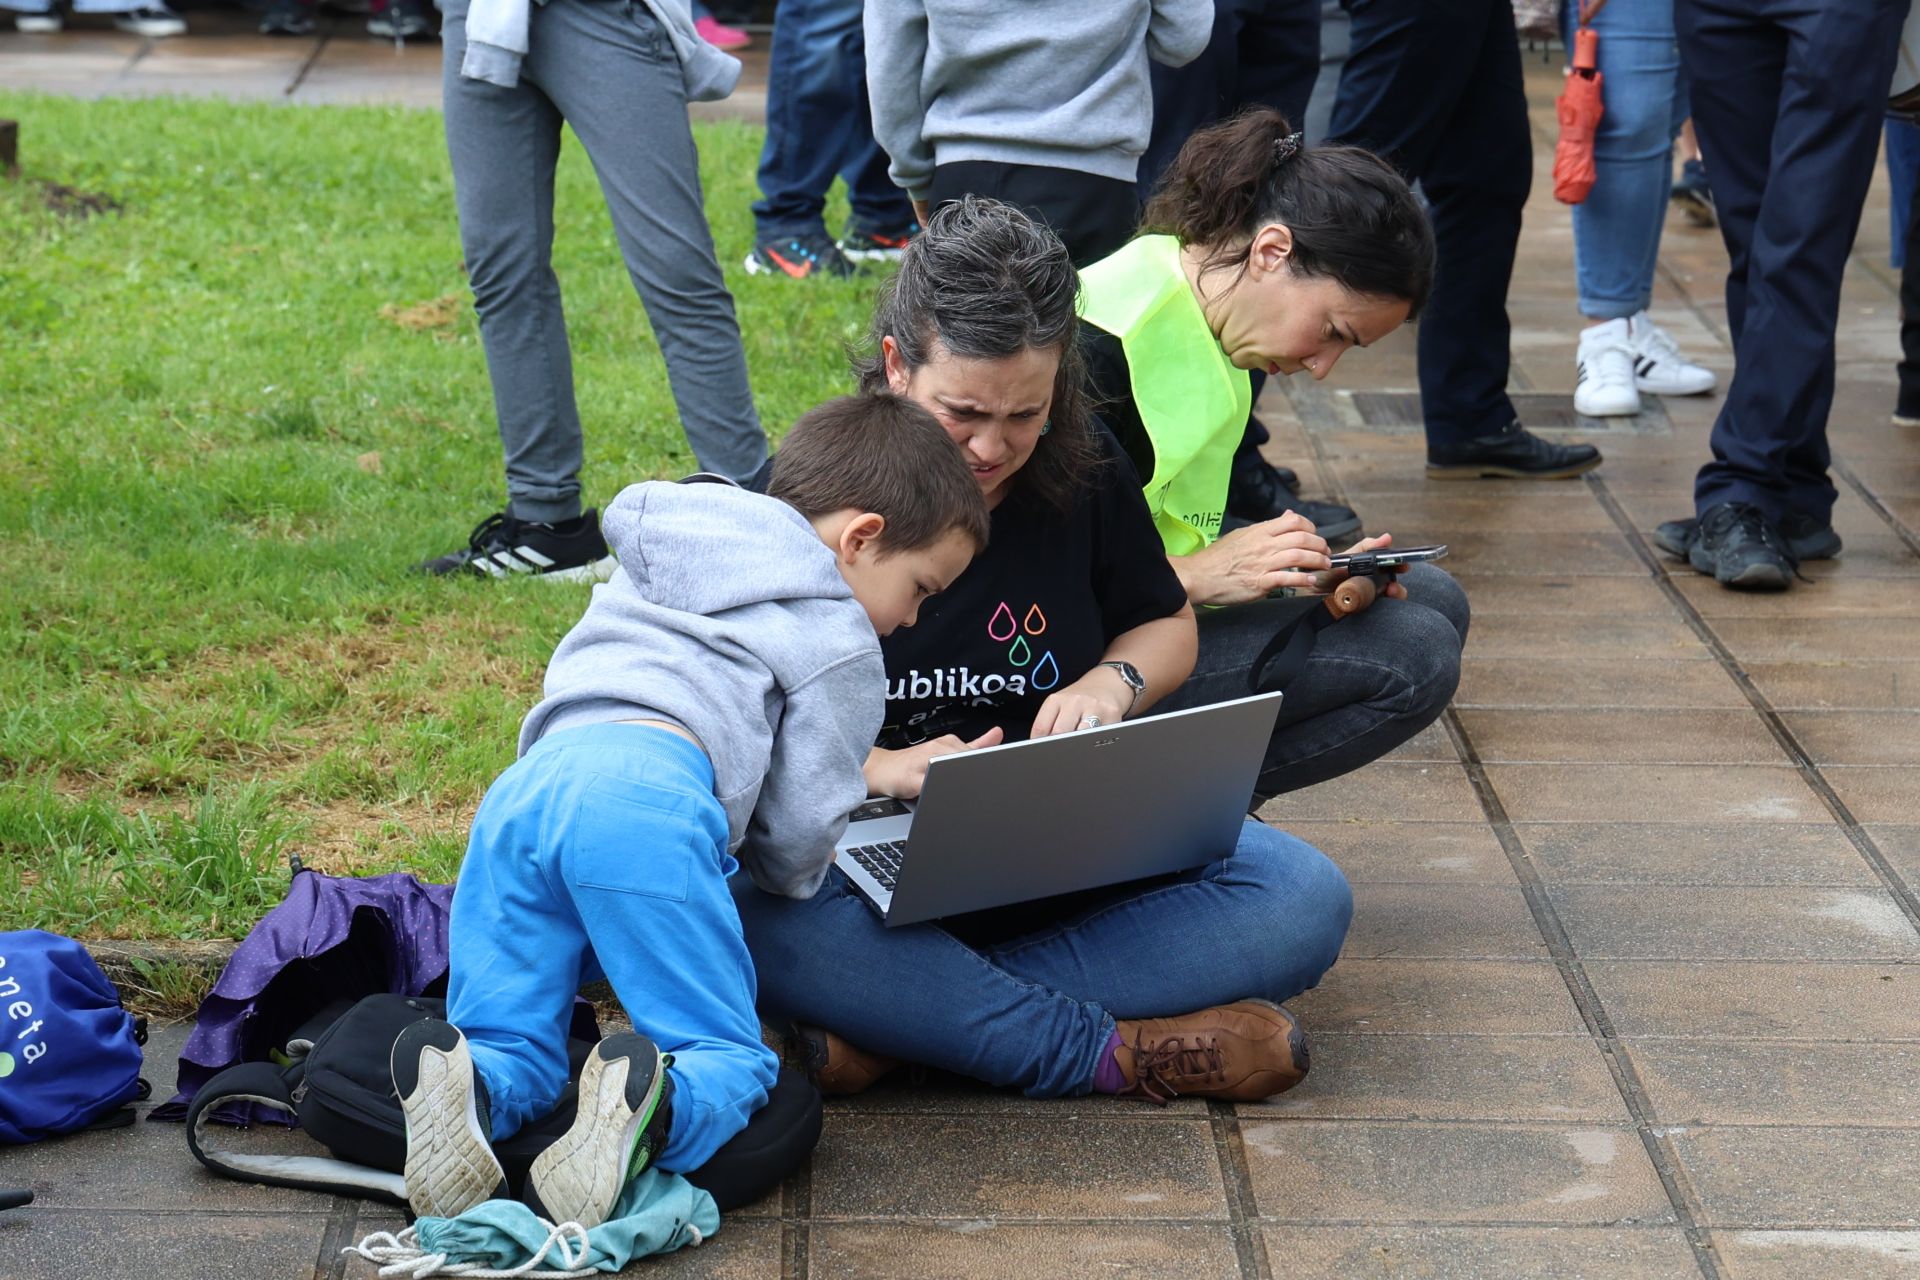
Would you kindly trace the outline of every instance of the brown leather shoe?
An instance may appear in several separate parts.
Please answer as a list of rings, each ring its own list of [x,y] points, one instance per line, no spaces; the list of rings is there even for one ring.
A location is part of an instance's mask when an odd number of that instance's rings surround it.
[[[1289,1090],[1306,1077],[1311,1059],[1305,1033],[1289,1010],[1267,1001],[1250,999],[1174,1018],[1115,1022],[1123,1044],[1115,1054],[1127,1084],[1119,1096],[1143,1098],[1165,1106],[1175,1096],[1199,1096],[1235,1101],[1257,1101]]]
[[[800,1069],[804,1070],[821,1094],[827,1096],[848,1096],[861,1093],[899,1065],[899,1061],[859,1049],[837,1034],[821,1027],[796,1023],[788,1044],[789,1056]]]

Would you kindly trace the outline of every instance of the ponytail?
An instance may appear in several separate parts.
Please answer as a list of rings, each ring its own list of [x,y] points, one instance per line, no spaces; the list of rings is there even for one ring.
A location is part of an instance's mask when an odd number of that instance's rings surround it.
[[[1341,146],[1306,147],[1280,111],[1254,106],[1231,119],[1195,132],[1178,153],[1144,212],[1143,232],[1173,235],[1183,248],[1196,246],[1203,251],[1202,273],[1245,264],[1247,244],[1263,225],[1288,226],[1293,238],[1292,269],[1302,275],[1331,278],[1355,294],[1404,300],[1417,316],[1432,289],[1435,244],[1427,217],[1404,180],[1387,163],[1365,149]]]

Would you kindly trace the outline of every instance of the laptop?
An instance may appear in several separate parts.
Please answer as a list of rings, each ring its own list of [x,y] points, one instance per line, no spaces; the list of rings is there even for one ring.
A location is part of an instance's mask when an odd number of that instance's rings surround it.
[[[874,799],[854,810],[834,861],[891,927],[1203,866],[1235,848],[1282,698],[1276,692],[1058,735],[938,757],[932,760],[918,801]]]

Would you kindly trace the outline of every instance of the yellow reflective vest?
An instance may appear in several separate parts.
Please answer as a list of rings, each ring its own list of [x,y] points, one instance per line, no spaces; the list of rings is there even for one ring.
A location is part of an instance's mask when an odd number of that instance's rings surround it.
[[[1180,263],[1178,243],[1172,236],[1142,236],[1082,271],[1082,319],[1119,338],[1128,363],[1132,396],[1155,453],[1153,472],[1143,491],[1168,554],[1191,555],[1219,537],[1233,458],[1252,406],[1249,373],[1233,366],[1210,329]]]

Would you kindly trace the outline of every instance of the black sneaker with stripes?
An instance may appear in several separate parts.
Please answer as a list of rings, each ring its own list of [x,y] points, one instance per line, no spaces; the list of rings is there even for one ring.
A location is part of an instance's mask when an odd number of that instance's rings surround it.
[[[610,577],[617,565],[600,530],[595,508],[574,519],[550,524],[521,520],[503,511],[483,520],[471,533],[466,548],[417,564],[414,571],[435,576],[462,573],[493,577],[528,575],[552,581],[601,583]]]

